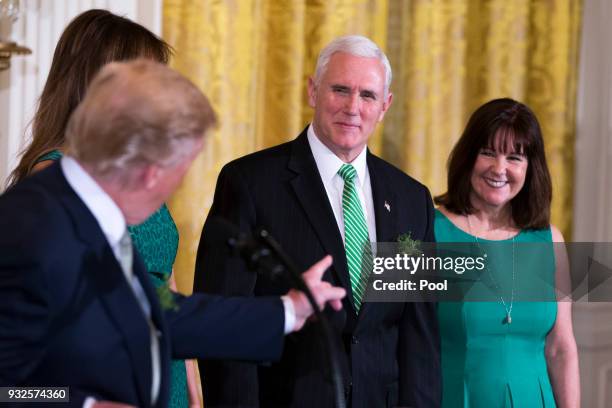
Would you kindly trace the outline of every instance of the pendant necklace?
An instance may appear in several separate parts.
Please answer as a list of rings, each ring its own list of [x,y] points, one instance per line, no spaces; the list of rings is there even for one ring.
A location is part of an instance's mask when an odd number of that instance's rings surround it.
[[[500,286],[497,282],[492,273],[489,267],[487,265],[487,270],[492,281],[497,289],[498,295],[505,310],[506,314],[505,318],[502,320],[502,324],[508,324],[508,325],[512,323],[512,313],[514,297],[515,287],[515,236],[512,236],[512,280],[511,297],[508,305],[503,298],[503,293]],[[470,220],[468,215],[465,215],[467,221],[469,232],[474,238],[476,244],[481,252],[485,253],[483,249],[480,244],[480,241],[476,235],[472,231]]]

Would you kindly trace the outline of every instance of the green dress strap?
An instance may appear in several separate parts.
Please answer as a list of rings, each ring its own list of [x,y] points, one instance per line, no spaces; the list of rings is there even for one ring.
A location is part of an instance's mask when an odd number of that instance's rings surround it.
[[[46,153],[39,157],[35,160],[35,164],[45,161],[56,161],[60,159],[64,155],[58,150],[53,150]]]

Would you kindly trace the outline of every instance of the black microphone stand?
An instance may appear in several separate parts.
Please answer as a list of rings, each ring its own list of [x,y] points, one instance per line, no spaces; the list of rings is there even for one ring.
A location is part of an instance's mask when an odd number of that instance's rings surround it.
[[[290,258],[283,250],[278,242],[264,229],[258,229],[254,235],[255,240],[262,245],[257,246],[245,244],[243,237],[229,239],[229,244],[247,258],[247,266],[252,269],[263,269],[275,278],[282,277],[287,278],[291,285],[305,294],[321,327],[326,346],[327,355],[330,362],[334,389],[335,408],[346,408],[346,403],[344,397],[344,384],[336,345],[329,321],[318,306],[310,290],[302,278],[301,273],[295,266]]]

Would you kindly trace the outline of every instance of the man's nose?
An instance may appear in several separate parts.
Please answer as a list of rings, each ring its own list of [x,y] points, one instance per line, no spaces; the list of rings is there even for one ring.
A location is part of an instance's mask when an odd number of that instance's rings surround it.
[[[345,111],[347,114],[354,115],[358,115],[359,111],[360,103],[360,97],[358,93],[357,92],[353,92],[346,98]]]

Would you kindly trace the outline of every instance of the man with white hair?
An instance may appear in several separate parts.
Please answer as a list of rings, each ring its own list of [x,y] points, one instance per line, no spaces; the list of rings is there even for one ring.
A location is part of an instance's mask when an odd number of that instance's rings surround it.
[[[140,224],[156,210],[178,186],[190,165],[203,146],[205,132],[215,123],[215,115],[206,97],[191,82],[166,66],[147,60],[107,64],[92,82],[84,98],[71,117],[67,129],[68,153],[61,161],[15,185],[0,198],[0,387],[70,387],[66,396],[71,406],[112,406],[167,407],[171,356],[180,359],[200,357],[266,360],[280,357],[284,334],[300,329],[312,311],[303,294],[292,289],[284,295],[257,299],[226,298],[204,295],[186,297],[168,292],[159,299],[133,246],[125,224]],[[321,281],[321,275],[331,262],[328,256],[305,273],[306,280],[321,307],[329,300],[337,310],[345,290]]]
[[[362,249],[370,242],[396,242],[400,235],[410,233],[414,240],[433,241],[433,204],[427,188],[368,151],[367,142],[391,105],[391,70],[388,59],[376,44],[363,36],[348,36],[335,39],[320,52],[314,77],[308,81],[309,104],[315,109],[312,123],[293,141],[243,157],[226,165],[219,176],[210,216],[223,216],[248,231],[262,226],[278,240],[301,269],[328,252],[334,257],[334,265],[322,278],[347,290],[343,311],[328,313],[343,350],[344,391],[350,407],[357,408],[409,406],[414,407],[436,407],[440,405],[441,383],[438,330],[435,305],[430,303],[367,303],[363,297],[371,265],[371,253]],[[201,369],[207,407],[332,407],[334,402],[332,377],[318,332],[311,326],[288,337],[281,361],[264,367],[237,361],[201,361]],[[208,244],[212,238],[207,221],[204,227],[197,258],[194,290],[217,294],[266,295],[281,293],[288,288],[275,281],[248,272],[243,262],[227,260],[227,252]]]

